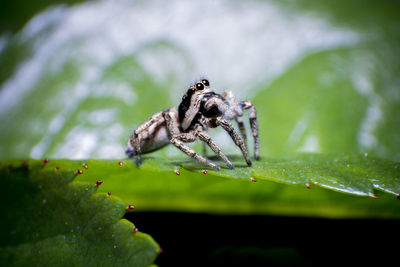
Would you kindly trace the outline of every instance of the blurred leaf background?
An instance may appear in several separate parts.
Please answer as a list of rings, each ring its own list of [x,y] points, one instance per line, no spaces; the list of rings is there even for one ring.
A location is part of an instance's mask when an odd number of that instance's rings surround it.
[[[124,158],[124,146],[133,128],[161,109],[177,105],[189,84],[201,76],[207,76],[218,93],[228,88],[234,91],[239,99],[252,99],[257,106],[260,124],[261,153],[265,156],[279,156],[300,151],[365,153],[396,161],[400,160],[400,149],[399,34],[399,1],[358,1],[354,0],[323,3],[315,1],[194,1],[189,3],[154,1],[93,1],[54,5],[44,1],[27,8],[29,15],[9,16],[16,8],[10,4],[2,4],[2,34],[0,40],[0,159],[25,157],[110,158]],[[223,132],[213,129],[212,134],[227,153],[237,153]],[[170,147],[157,152],[158,155],[181,155],[177,149]]]

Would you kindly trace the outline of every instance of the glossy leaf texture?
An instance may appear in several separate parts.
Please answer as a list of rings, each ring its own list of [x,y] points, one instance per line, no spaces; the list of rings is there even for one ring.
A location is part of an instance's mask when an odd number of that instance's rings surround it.
[[[391,97],[397,93],[393,87],[386,87],[383,83],[385,75],[394,76],[393,70],[398,67],[378,66],[368,65],[371,60],[376,62],[385,61],[389,64],[395,64],[391,60],[389,55],[378,55],[372,52],[370,46],[362,47],[358,46],[324,51],[307,56],[289,69],[280,77],[266,87],[262,87],[254,98],[254,102],[261,112],[259,117],[262,135],[262,152],[268,155],[291,154],[298,151],[320,152],[327,153],[353,152],[366,153],[397,160],[400,145],[398,137],[399,127],[398,116],[395,115],[399,107]],[[393,85],[394,80],[385,82]]]
[[[0,183],[3,191],[0,197],[0,206],[2,217],[0,224],[0,261],[2,265],[15,266],[39,265],[56,266],[106,265],[115,266],[150,266],[157,256],[158,244],[147,234],[140,232],[134,231],[135,227],[132,223],[122,218],[126,212],[127,204],[116,197],[103,193],[99,193],[94,180],[89,182],[76,182],[76,177],[80,175],[74,169],[67,169],[62,165],[56,165],[35,160],[27,161],[11,161],[3,162],[0,168]]]
[[[363,155],[341,155],[301,154],[285,158],[263,158],[251,167],[246,167],[242,157],[231,157],[236,167],[233,171],[224,167],[220,172],[208,169],[190,160],[145,157],[142,166],[138,167],[129,160],[88,160],[84,161],[58,160],[51,160],[51,165],[70,170],[82,170],[82,174],[76,177],[76,181],[91,182],[100,178],[103,182],[98,190],[105,193],[109,192],[117,196],[127,203],[133,203],[142,211],[172,211],[201,212],[223,214],[255,214],[312,216],[334,218],[400,218],[400,204],[397,198],[400,191],[400,164]]]

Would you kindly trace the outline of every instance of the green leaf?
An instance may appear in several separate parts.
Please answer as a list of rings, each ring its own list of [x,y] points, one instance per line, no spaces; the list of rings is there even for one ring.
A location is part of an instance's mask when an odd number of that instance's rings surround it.
[[[298,154],[300,155],[280,159],[264,158],[257,162],[253,162],[253,167],[248,168],[241,157],[230,157],[237,168],[233,170],[222,168],[219,172],[207,169],[204,175],[204,166],[194,163],[190,160],[144,157],[143,165],[139,167],[129,160],[89,160],[85,161],[51,160],[46,168],[53,168],[57,166],[71,170],[81,169],[84,173],[75,179],[79,181],[92,182],[96,180],[104,181],[99,190],[104,193],[109,192],[121,198],[128,203],[134,203],[143,211],[174,211],[201,212],[225,214],[262,214],[354,218],[374,217],[381,218],[400,218],[400,206],[396,197],[400,191],[400,163],[373,158],[367,155],[340,155]],[[88,170],[82,167],[83,163],[87,164]],[[251,178],[255,178],[256,182],[252,182]],[[218,163],[224,168],[223,162]],[[179,171],[179,175],[174,171]]]
[[[260,128],[262,154],[272,156],[290,154],[300,151],[327,153],[366,153],[398,161],[400,138],[400,123],[399,116],[394,116],[400,109],[399,99],[389,96],[395,92],[388,85],[384,85],[384,81],[388,83],[392,82],[386,75],[395,75],[393,70],[398,69],[398,61],[394,62],[389,55],[382,55],[370,51],[375,43],[350,47],[326,50],[308,55],[286,70],[283,74],[270,84],[260,86],[259,93],[253,98],[258,111]],[[370,68],[366,67],[372,59],[375,62],[386,62],[385,67],[379,63]]]
[[[0,196],[0,206],[2,217],[0,224],[0,260],[4,265],[15,266],[37,265],[56,266],[106,265],[113,266],[150,266],[157,255],[158,246],[148,234],[132,231],[135,227],[132,223],[122,218],[126,211],[127,204],[116,197],[96,192],[98,187],[93,184],[98,180],[93,180],[89,183],[75,181],[77,174],[71,169],[65,169],[62,161],[57,161],[59,168],[50,164],[43,164],[35,159],[28,161],[8,161],[3,163],[0,169],[0,185],[2,189]]]

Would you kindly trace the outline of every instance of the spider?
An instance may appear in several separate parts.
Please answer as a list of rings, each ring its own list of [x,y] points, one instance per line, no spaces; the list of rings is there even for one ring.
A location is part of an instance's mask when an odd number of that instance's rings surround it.
[[[136,156],[136,165],[140,166],[142,162],[141,158],[141,154],[152,152],[169,144],[173,145],[191,157],[208,166],[216,170],[220,170],[220,167],[205,157],[195,152],[192,148],[188,147],[185,143],[193,142],[198,138],[210,147],[227,165],[230,169],[234,169],[234,165],[215,143],[206,132],[208,128],[214,128],[220,126],[229,133],[235,144],[239,147],[248,166],[252,164],[248,154],[246,132],[242,118],[244,110],[248,109],[251,131],[254,138],[254,157],[257,161],[259,157],[259,151],[258,128],[255,106],[249,101],[242,101],[238,102],[231,91],[227,90],[221,95],[216,93],[210,89],[210,82],[206,79],[202,79],[190,86],[190,87],[183,97],[178,109],[174,108],[169,108],[153,115],[150,119],[139,126],[135,129],[129,139],[126,151],[129,158]],[[237,132],[229,121],[233,119],[237,121],[242,138]]]

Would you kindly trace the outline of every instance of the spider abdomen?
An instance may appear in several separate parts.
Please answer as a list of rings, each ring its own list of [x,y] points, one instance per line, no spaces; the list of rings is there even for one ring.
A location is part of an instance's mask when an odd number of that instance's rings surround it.
[[[146,138],[141,139],[141,142],[140,142],[142,153],[148,153],[159,149],[169,144],[170,143],[169,136],[167,130],[165,122],[164,124],[158,126],[153,129],[150,133],[146,134]]]
[[[163,117],[164,112],[168,112],[175,117],[177,117],[176,109],[169,109],[164,111],[154,114],[149,120],[137,127],[129,140],[128,145],[128,149],[135,151],[135,142],[138,142],[140,153],[148,153],[159,149],[169,144],[170,142],[170,135],[168,131],[166,122],[164,116]]]

